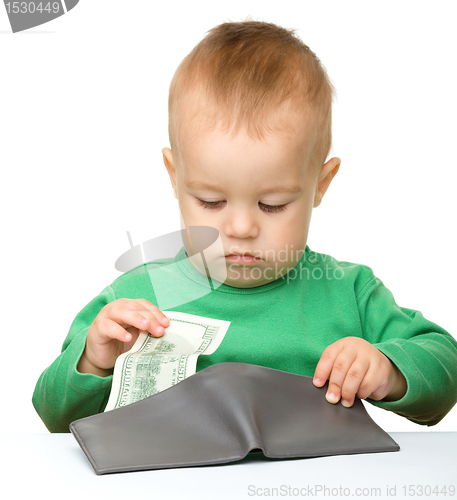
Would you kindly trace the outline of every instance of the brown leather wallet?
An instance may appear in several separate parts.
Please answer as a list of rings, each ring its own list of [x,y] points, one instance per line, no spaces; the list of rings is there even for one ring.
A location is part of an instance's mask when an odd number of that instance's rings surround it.
[[[331,404],[325,399],[328,383],[318,389],[314,385],[311,378],[252,364],[228,362],[213,365],[196,373],[168,389],[130,405],[74,421],[70,425],[70,429],[97,474],[227,463],[243,459],[249,452],[261,450],[267,458],[317,457],[335,455],[400,451],[399,445],[371,419],[360,399],[356,397],[353,406],[346,408],[339,403]]]

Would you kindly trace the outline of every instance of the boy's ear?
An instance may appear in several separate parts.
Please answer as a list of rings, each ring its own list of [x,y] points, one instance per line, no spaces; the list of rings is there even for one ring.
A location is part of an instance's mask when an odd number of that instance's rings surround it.
[[[319,174],[318,179],[314,201],[313,207],[315,208],[320,205],[324,195],[328,188],[333,178],[338,171],[341,163],[341,159],[337,157],[332,157],[328,162],[324,164]]]
[[[172,152],[170,148],[165,147],[162,150],[164,164],[167,169],[172,185],[174,195],[176,199],[178,199],[177,192],[176,171],[174,167],[173,156]]]

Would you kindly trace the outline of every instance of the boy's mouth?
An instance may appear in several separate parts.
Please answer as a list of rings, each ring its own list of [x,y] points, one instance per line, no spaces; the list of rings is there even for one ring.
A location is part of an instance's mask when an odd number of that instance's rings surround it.
[[[258,257],[256,257],[248,253],[244,253],[242,254],[230,254],[225,256],[226,260],[227,260],[233,263],[247,264],[252,263],[250,264],[256,263],[261,261],[262,259]]]

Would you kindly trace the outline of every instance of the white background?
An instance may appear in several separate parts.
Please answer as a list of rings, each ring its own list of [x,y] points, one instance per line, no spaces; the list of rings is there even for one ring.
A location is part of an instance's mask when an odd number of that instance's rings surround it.
[[[154,2],[147,0],[83,0],[65,16],[25,32],[12,34],[5,10],[0,4],[0,140],[2,239],[2,345],[1,376],[3,398],[0,422],[4,431],[33,433],[48,432],[30,402],[38,376],[57,357],[74,317],[94,296],[120,275],[113,263],[129,246],[126,231],[130,231],[134,244],[180,229],[178,208],[162,158],[161,149],[169,144],[167,128],[168,87],[177,65],[209,29],[223,21],[243,21],[247,16],[293,29],[320,58],[337,90],[333,128],[334,141],[330,155],[342,158],[341,166],[320,207],[314,210],[308,242],[311,249],[339,259],[368,265],[393,293],[399,305],[418,310],[456,336],[456,208],[455,181],[456,157],[452,150],[456,135],[456,10],[454,2],[287,1],[270,3],[250,0],[223,2],[190,1]],[[424,427],[364,403],[372,418],[387,431],[457,431],[457,406],[435,427]]]

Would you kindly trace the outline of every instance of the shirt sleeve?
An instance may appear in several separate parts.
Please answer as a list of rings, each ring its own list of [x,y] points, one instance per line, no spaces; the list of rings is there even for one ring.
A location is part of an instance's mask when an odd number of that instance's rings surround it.
[[[116,299],[114,290],[108,285],[102,292],[88,303],[77,315],[72,323],[67,336],[63,344],[61,353],[53,363],[43,371],[38,380],[32,398],[32,402],[37,412],[50,432],[69,432],[69,425],[72,421],[104,411],[108,400],[112,382],[112,376],[102,377],[92,374],[78,372],[76,367],[84,350],[88,331],[92,323],[102,308],[107,304]]]
[[[431,426],[441,421],[457,402],[457,341],[446,330],[425,318],[419,311],[398,306],[392,294],[377,277],[373,276],[369,282],[357,293],[357,300],[364,337],[394,363],[405,377],[407,384],[407,392],[400,400],[388,402],[383,400],[377,401],[366,397],[366,401],[380,408],[394,412],[417,424]]]

